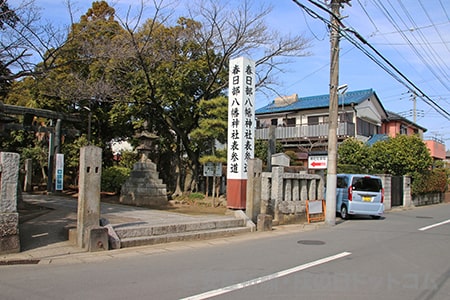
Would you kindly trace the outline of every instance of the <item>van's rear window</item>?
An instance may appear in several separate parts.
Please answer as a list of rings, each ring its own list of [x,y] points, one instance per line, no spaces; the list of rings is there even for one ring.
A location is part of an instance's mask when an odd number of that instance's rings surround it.
[[[353,185],[353,190],[366,191],[374,192],[378,192],[382,189],[382,185],[381,180],[377,178],[363,177],[354,177],[353,180],[352,187]]]

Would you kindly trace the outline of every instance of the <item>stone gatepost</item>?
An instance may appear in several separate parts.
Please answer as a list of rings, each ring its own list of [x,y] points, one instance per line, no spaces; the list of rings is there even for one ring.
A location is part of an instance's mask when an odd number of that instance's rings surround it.
[[[405,207],[409,207],[414,205],[412,200],[411,191],[411,177],[409,176],[403,176],[403,206]]]
[[[20,252],[19,221],[19,216],[17,210],[17,197],[18,187],[19,165],[20,155],[16,153],[1,152],[0,155],[0,190],[0,254],[13,253]]]
[[[261,208],[261,184],[262,162],[260,159],[248,159],[248,172],[246,196],[246,214],[253,222],[257,223],[258,214],[260,214]]]
[[[273,167],[272,170],[272,176],[271,197],[271,203],[273,203],[274,213],[274,221],[276,224],[280,221],[279,214],[279,202],[283,200],[284,191],[283,180],[284,171],[284,167]]]
[[[79,186],[78,206],[77,225],[77,243],[79,247],[86,248],[90,251],[97,250],[108,250],[108,241],[107,228],[105,234],[105,228],[100,228],[100,201],[101,181],[102,159],[102,152],[101,148],[94,146],[87,146],[80,149]]]
[[[28,192],[32,192],[32,159],[26,159],[24,163],[25,175],[23,190],[23,191]]]

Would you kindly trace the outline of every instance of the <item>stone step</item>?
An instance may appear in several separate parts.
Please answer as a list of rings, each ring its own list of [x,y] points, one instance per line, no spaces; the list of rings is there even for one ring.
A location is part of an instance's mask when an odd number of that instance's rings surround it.
[[[238,227],[246,227],[246,221],[242,219],[229,218],[231,219],[226,219],[209,221],[191,222],[176,224],[170,224],[146,226],[145,224],[135,225],[117,225],[113,226],[120,239],[137,237],[144,236],[154,236],[193,231],[208,230],[227,228]]]
[[[228,236],[253,231],[253,228],[247,226],[247,220],[238,218],[230,218],[226,219],[195,222],[191,222],[176,224],[171,224],[147,226],[145,224],[137,225],[115,225],[114,230],[120,240],[121,248],[165,243],[176,241],[195,240],[213,238],[221,236]]]
[[[239,234],[247,233],[251,232],[251,227],[236,227],[234,228],[224,228],[220,229],[206,230],[192,231],[159,235],[147,236],[133,237],[121,239],[121,248],[133,247],[151,245],[174,242],[181,241],[199,240],[210,239],[220,237],[233,236]]]

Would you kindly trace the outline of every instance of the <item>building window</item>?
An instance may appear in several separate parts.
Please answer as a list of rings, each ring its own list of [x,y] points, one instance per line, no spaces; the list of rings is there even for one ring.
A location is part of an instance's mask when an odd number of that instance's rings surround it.
[[[271,119],[271,125],[277,126],[278,124],[278,119]]]
[[[308,125],[318,125],[319,123],[319,117],[317,116],[309,116],[308,119]]]
[[[407,135],[407,127],[403,124],[401,124],[400,127],[400,134]]]
[[[287,118],[286,121],[286,126],[292,126],[290,127],[296,126],[296,118]]]
[[[339,114],[339,118],[340,122],[344,123],[348,122],[352,122],[353,120],[353,114],[352,112],[349,112],[345,113]]]
[[[374,124],[368,122],[359,118],[357,118],[357,134],[359,135],[366,136],[368,137],[379,133],[379,127]]]

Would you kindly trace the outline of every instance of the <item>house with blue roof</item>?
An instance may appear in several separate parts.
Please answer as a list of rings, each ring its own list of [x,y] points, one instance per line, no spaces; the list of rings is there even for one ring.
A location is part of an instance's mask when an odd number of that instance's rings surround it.
[[[297,94],[290,96],[277,98],[270,104],[256,110],[257,126],[255,135],[257,139],[268,139],[270,126],[275,125],[275,135],[277,140],[283,144],[286,150],[293,149],[297,152],[327,151],[329,112],[329,94],[299,98]],[[399,134],[417,134],[422,137],[426,129],[392,112],[386,111],[377,95],[373,89],[351,91],[338,96],[338,143],[349,137],[355,137],[370,144],[388,137],[393,137]]]
[[[329,106],[329,94],[315,96],[301,97],[295,94],[291,96],[277,98],[271,103],[256,110],[257,125],[255,133],[256,140],[268,140],[270,128],[272,127],[277,141],[282,143],[285,150],[294,150],[300,159],[304,159],[308,156],[300,155],[315,152],[327,152],[328,148]],[[338,95],[338,144],[350,137],[354,137],[370,145],[378,141],[401,134],[411,135],[416,134],[422,138],[427,129],[395,113],[385,110],[379,98],[373,89],[351,91]],[[442,143],[436,146],[436,142],[431,143],[424,141],[434,159],[444,159],[445,145]],[[437,148],[441,151],[432,151]]]
[[[255,133],[256,139],[268,140],[269,136],[269,129],[271,125],[275,125],[275,134],[277,141],[281,142],[286,150],[290,148],[294,149],[298,152],[327,151],[329,116],[329,94],[299,98],[297,94],[291,96],[276,98],[272,103],[256,110],[257,128]],[[346,92],[338,97],[338,143],[349,137],[355,137],[366,142],[370,137],[382,133],[382,125],[388,115],[376,93],[371,89]]]

